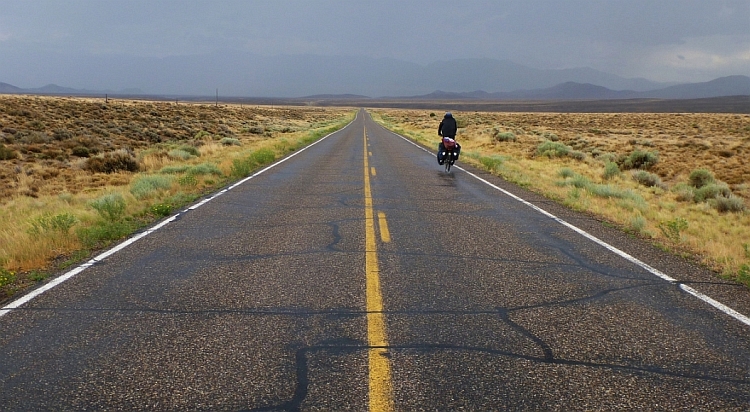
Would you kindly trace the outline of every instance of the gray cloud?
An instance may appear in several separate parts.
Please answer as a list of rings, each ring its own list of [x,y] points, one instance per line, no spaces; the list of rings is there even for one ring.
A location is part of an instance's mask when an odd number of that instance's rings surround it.
[[[270,55],[313,54],[331,56],[359,56],[400,59],[424,65],[442,60],[476,57],[509,60],[539,68],[589,67],[627,77],[644,77],[660,81],[704,81],[729,74],[750,74],[750,2],[743,0],[630,0],[626,1],[574,0],[453,1],[437,0],[356,2],[347,0],[192,1],[0,0],[0,80],[28,87],[58,80],[35,78],[33,65],[50,64],[42,57],[53,52],[71,56],[163,57],[215,53],[250,53]],[[16,65],[2,63],[3,55],[19,60]]]

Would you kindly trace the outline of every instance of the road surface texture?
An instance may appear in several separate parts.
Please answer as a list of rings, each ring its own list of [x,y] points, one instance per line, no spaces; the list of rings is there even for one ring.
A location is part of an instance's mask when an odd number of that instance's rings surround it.
[[[750,294],[742,287],[718,280],[706,271],[608,227],[593,218],[573,212],[485,173],[458,168],[446,174],[431,154],[373,123],[363,110],[351,125],[196,208],[180,212],[173,220],[16,309],[6,310],[0,320],[0,410],[235,410],[246,411],[303,410],[750,410],[750,326],[684,291],[686,284],[746,315],[750,313]],[[669,282],[561,223],[561,219],[677,280]],[[556,220],[501,192],[502,187],[560,218]],[[481,182],[470,171],[496,186]]]

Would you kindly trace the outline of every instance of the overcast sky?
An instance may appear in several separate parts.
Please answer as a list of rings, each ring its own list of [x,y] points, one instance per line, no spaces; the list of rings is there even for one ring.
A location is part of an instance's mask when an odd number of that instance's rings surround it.
[[[626,77],[642,77],[661,82],[698,82],[734,74],[750,75],[750,0],[623,0],[619,1],[551,0],[451,0],[382,0],[376,1],[332,0],[214,0],[208,1],[110,0],[0,0],[0,81],[23,87],[36,87],[17,65],[12,74],[2,69],[4,57],[24,60],[26,55],[52,53],[77,55],[157,57],[240,51],[267,55],[305,54],[396,58],[425,65],[436,61],[475,57],[509,60],[532,67],[548,69],[588,67]],[[44,83],[55,83],[55,79],[38,80]]]

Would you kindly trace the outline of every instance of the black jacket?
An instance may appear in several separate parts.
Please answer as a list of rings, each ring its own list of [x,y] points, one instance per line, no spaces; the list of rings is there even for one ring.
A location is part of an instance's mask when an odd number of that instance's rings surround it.
[[[439,126],[438,130],[438,134],[441,136],[455,138],[457,130],[457,126],[456,121],[453,117],[444,117]]]

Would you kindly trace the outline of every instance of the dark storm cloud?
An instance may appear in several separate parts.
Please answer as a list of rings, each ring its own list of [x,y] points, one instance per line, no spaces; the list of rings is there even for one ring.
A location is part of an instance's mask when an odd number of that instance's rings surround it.
[[[546,1],[400,1],[388,0],[365,2],[344,0],[202,1],[102,1],[0,0],[0,53],[20,59],[24,56],[45,54],[153,57],[242,52],[270,55],[310,54],[332,56],[362,56],[400,59],[422,64],[451,59],[479,57],[513,61],[540,68],[590,67],[628,77],[646,77],[662,81],[703,81],[724,75],[750,73],[750,2],[710,0]],[[9,81],[31,73],[9,73],[0,65],[0,81]]]

